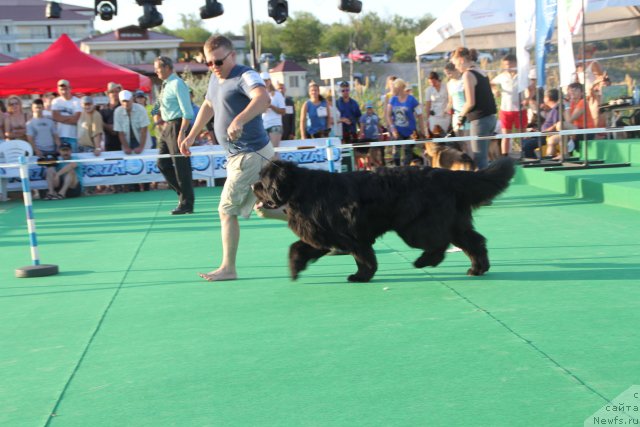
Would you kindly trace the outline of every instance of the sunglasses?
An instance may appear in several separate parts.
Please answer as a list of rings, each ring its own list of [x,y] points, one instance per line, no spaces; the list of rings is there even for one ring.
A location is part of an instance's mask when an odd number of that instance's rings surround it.
[[[341,89],[341,92],[345,93],[343,92],[348,92],[351,90],[349,89]]]
[[[214,59],[216,60],[206,62],[206,65],[210,67],[214,65],[217,67],[218,67],[222,66],[227,57],[233,52],[231,51],[221,59]]]
[[[19,105],[19,102],[9,102],[8,105],[12,106],[16,106]]]

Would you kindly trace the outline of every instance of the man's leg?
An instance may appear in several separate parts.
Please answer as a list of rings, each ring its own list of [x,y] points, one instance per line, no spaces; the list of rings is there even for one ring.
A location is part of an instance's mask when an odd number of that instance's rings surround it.
[[[47,167],[46,170],[46,177],[48,188],[48,194],[51,195],[55,195],[57,194],[56,189],[59,185],[59,180],[57,176],[56,177],[56,172],[57,172],[55,167]]]
[[[221,224],[221,236],[223,252],[223,258],[219,268],[208,273],[200,273],[199,275],[206,280],[211,281],[216,281],[233,280],[237,279],[236,264],[236,258],[238,249],[240,232],[239,225],[238,216],[219,212]]]
[[[69,188],[76,187],[78,183],[77,176],[73,169],[65,174],[62,178],[63,183],[62,186],[58,192],[59,195],[66,197],[66,194]]]

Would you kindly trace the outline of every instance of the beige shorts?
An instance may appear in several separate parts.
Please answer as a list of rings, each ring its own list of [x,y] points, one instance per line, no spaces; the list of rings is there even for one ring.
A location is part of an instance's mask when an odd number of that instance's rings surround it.
[[[251,187],[259,178],[259,173],[262,168],[275,154],[272,144],[268,143],[267,145],[257,152],[237,154],[228,158],[226,166],[227,176],[221,195],[218,211],[228,215],[240,216],[244,218],[249,218],[256,200]]]

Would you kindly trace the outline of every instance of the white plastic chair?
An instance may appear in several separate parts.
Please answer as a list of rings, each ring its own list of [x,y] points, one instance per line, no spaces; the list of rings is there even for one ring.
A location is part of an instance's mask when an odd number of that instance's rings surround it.
[[[28,142],[21,140],[9,140],[5,141],[0,141],[0,163],[18,163],[20,156],[33,156],[33,151],[32,147]],[[0,176],[0,201],[7,201],[7,187],[9,178],[19,176],[19,172],[17,168],[4,168],[4,172]]]

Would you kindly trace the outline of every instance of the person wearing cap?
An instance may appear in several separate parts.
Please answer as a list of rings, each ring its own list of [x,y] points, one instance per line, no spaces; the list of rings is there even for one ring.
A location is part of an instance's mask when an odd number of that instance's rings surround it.
[[[285,102],[285,113],[282,118],[283,126],[282,140],[292,140],[296,139],[295,133],[296,129],[295,108],[295,103],[292,97],[286,96],[286,87],[284,83],[278,81],[277,87],[278,91],[283,95]]]
[[[103,132],[103,124],[102,117],[99,112],[95,110],[93,99],[89,96],[84,96],[81,100],[83,110],[78,121],[78,152],[93,152],[97,156],[101,155],[101,143]]]
[[[153,106],[148,103],[146,94],[141,90],[136,90],[134,93],[134,101],[138,104],[144,107],[147,112],[149,123],[147,135],[147,139],[146,148],[156,148],[157,139],[156,134],[156,126],[152,114]]]
[[[208,66],[212,72],[207,93],[194,125],[188,135],[180,140],[180,150],[185,155],[190,155],[190,149],[199,133],[215,114],[214,129],[217,140],[227,153],[227,177],[220,198],[218,209],[221,227],[222,259],[218,268],[207,273],[200,273],[200,277],[208,281],[237,280],[236,260],[240,235],[239,217],[249,218],[256,200],[251,187],[259,178],[259,172],[274,156],[275,152],[263,125],[261,114],[268,108],[271,102],[263,81],[255,70],[236,63],[236,52],[231,41],[223,35],[212,36],[205,42],[204,51]]]
[[[57,86],[60,96],[54,99],[51,106],[52,114],[52,118],[57,124],[58,132],[61,142],[66,142],[71,146],[72,152],[78,152],[77,133],[77,123],[80,117],[82,110],[80,99],[72,95],[70,84],[68,80],[61,79],[57,82]]]
[[[157,75],[163,82],[159,100],[160,114],[164,123],[158,142],[159,155],[172,154],[172,158],[158,158],[158,166],[170,187],[178,194],[179,204],[170,214],[174,215],[193,214],[195,199],[192,182],[192,172],[190,159],[182,156],[174,156],[180,153],[178,142],[185,136],[190,126],[190,121],[194,116],[188,88],[185,82],[174,73],[173,62],[169,57],[161,56],[154,61],[154,68]]]
[[[268,134],[271,143],[276,149],[279,145],[283,134],[283,116],[286,112],[286,108],[284,96],[280,92],[276,90],[272,82],[270,74],[267,72],[263,72],[260,76],[264,82],[271,101],[269,107],[262,115],[263,125]]]
[[[339,122],[342,123],[342,139],[344,143],[350,143],[357,139],[358,135],[358,127],[360,118],[362,115],[358,102],[350,97],[350,87],[348,81],[343,81],[340,85],[341,96],[336,100],[336,106],[340,114]]]
[[[118,133],[114,131],[113,127],[114,123],[114,112],[120,105],[119,98],[119,94],[122,88],[118,83],[110,82],[107,86],[107,95],[109,100],[108,104],[100,109],[100,113],[102,117],[105,137],[105,151],[119,151],[122,149]]]
[[[58,163],[53,167],[46,167],[46,178],[48,189],[47,194],[44,199],[47,200],[56,200],[74,197],[79,197],[82,193],[81,176],[82,178],[82,168],[75,162],[71,162],[74,158],[72,151],[72,146],[67,142],[61,142],[59,149]]]
[[[146,146],[149,121],[147,112],[145,108],[139,104],[134,102],[132,93],[127,90],[122,90],[119,94],[120,107],[116,108],[114,115],[114,131],[118,133],[120,143],[125,154],[140,154]]]
[[[365,105],[365,114],[362,115],[360,119],[360,141],[365,143],[376,142],[378,141],[382,130],[379,117],[374,110],[374,104],[369,100]],[[384,147],[372,147],[374,148],[365,149],[366,157],[362,161],[365,168],[384,166],[384,158],[383,160]]]

